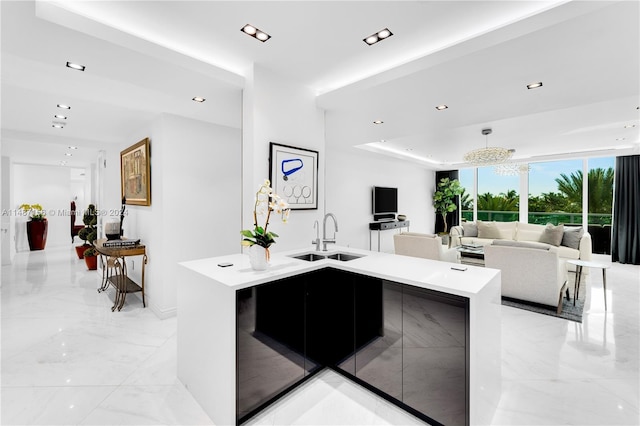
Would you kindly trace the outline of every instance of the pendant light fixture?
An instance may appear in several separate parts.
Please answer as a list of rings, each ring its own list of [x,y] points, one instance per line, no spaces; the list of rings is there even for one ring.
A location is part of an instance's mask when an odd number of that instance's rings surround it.
[[[481,130],[482,135],[485,135],[486,141],[485,147],[468,152],[464,156],[464,161],[476,166],[488,166],[503,163],[512,157],[512,151],[501,147],[488,147],[488,135],[492,133],[492,128],[486,128]]]

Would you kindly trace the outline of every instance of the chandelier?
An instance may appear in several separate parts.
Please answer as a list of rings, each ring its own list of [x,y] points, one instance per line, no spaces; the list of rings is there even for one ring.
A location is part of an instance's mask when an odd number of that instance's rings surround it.
[[[516,175],[528,173],[531,169],[530,165],[526,163],[506,163],[502,164],[499,164],[495,166],[493,170],[496,175],[507,176],[516,176]]]
[[[492,133],[492,129],[488,128],[486,129],[482,129],[482,133],[486,138],[486,143],[485,147],[468,152],[463,157],[465,162],[478,166],[488,166],[502,163],[511,158],[512,151],[501,147],[488,147],[488,135]]]

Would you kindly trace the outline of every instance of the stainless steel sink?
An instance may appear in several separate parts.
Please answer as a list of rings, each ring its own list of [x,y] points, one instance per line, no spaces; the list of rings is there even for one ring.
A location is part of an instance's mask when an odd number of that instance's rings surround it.
[[[345,253],[334,253],[334,254],[327,256],[330,260],[331,259],[342,261],[348,261],[356,259],[363,257],[364,256]]]
[[[294,256],[291,256],[294,258],[303,260],[308,261],[313,261],[322,260],[326,258],[326,256],[314,253],[308,253],[304,254]]]

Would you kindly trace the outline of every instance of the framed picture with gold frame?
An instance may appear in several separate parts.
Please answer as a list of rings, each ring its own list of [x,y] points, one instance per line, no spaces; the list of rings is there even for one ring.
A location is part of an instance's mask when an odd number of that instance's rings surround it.
[[[150,171],[150,142],[148,137],[120,152],[121,166],[121,195],[125,204],[133,205],[150,206],[151,202]]]

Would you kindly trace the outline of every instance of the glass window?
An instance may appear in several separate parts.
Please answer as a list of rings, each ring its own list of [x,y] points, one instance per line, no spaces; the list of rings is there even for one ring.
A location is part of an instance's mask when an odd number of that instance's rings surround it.
[[[606,158],[594,158],[588,160],[588,224],[611,225],[611,221],[613,194],[615,159],[613,156]]]
[[[582,165],[582,160],[565,160],[551,162],[531,163],[531,169],[529,173],[528,218],[529,223],[544,224],[548,223],[559,224],[582,224],[582,184],[583,180]]]
[[[461,169],[459,172],[459,181],[464,190],[460,197],[461,215],[462,220],[473,221],[474,199],[474,169]]]
[[[504,176],[496,174],[493,167],[483,167],[478,169],[478,184],[477,207],[479,220],[508,222],[513,221],[518,221],[519,217],[519,196],[518,192],[519,184],[519,176]]]

